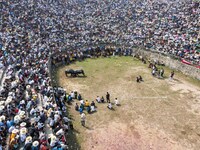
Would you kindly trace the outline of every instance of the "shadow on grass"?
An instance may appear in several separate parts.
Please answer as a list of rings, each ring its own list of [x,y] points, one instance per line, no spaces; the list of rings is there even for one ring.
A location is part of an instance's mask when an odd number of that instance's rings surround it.
[[[83,127],[89,130],[93,130],[93,129],[86,125],[84,126]]]
[[[68,78],[86,78],[88,76],[65,76]]]
[[[97,112],[97,110],[95,111],[93,111],[88,114],[91,115]]]
[[[175,78],[173,80],[177,82],[182,83],[179,79]]]
[[[78,133],[80,132],[74,129],[72,130],[70,130],[67,135],[67,144],[69,148],[68,150],[80,150],[81,148],[81,147],[78,142],[76,135],[76,134],[80,134]]]
[[[78,142],[77,135],[78,134],[79,134],[81,133],[77,130],[73,128],[74,129],[70,129],[67,133],[66,136],[68,148],[70,148],[67,150],[80,150],[81,148],[81,147]],[[69,111],[67,111],[66,116],[70,117],[69,118],[72,122],[73,124],[74,119],[73,115],[70,114]],[[67,107],[67,110],[69,110],[70,106],[71,105],[66,104],[65,106]]]
[[[116,110],[113,108],[110,109],[111,108],[108,108],[109,110],[114,111]]]

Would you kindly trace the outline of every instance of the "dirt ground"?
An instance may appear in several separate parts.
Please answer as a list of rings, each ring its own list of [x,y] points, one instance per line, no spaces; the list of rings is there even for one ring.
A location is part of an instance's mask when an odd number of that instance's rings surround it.
[[[107,109],[107,103],[101,104],[103,103],[97,104],[97,112],[90,114],[86,114],[86,127],[82,127],[80,124],[80,114],[74,110],[74,104],[79,103],[76,99],[69,107],[69,112],[74,122],[75,134],[77,141],[73,142],[80,145],[81,149],[85,150],[89,150],[93,149],[98,150],[166,150],[184,150],[189,149],[200,150],[200,127],[199,123],[200,117],[200,81],[192,79],[178,72],[175,72],[175,79],[171,80],[168,78],[171,70],[165,67],[165,79],[158,79],[151,76],[150,71],[147,64],[142,64],[141,62],[130,57],[118,57],[116,58],[109,58],[89,59],[83,62],[78,62],[69,66],[62,67],[58,69],[57,74],[59,85],[65,88],[69,92],[75,90],[82,94],[85,100],[89,100],[89,102],[95,100],[96,96],[105,96],[107,91],[111,94],[111,101],[114,102],[114,98],[118,98],[120,102],[121,106],[115,106],[113,111]],[[78,69],[84,69],[87,77],[83,78],[81,77],[75,78],[65,77],[64,70],[69,68]],[[139,75],[143,76],[144,82],[141,83],[136,83],[135,78]],[[71,145],[71,149],[76,149],[72,143]]]

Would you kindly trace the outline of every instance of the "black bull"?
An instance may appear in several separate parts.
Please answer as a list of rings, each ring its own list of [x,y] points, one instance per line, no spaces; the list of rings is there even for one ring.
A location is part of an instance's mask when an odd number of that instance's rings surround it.
[[[80,76],[78,75],[82,74],[84,77],[85,75],[84,70],[80,69],[82,70],[75,70],[71,69],[69,70],[65,70],[65,74],[67,77],[69,73],[72,77]]]

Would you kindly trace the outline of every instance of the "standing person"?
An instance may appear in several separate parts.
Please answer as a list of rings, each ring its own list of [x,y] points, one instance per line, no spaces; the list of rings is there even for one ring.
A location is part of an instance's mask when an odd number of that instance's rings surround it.
[[[86,116],[83,112],[81,115],[81,125],[84,126],[85,126],[85,122]]]
[[[160,73],[160,77],[163,78],[164,73],[164,69],[162,68],[161,67]]]
[[[110,103],[110,95],[107,91],[106,97],[107,103]]]
[[[170,75],[170,79],[173,79],[174,75],[174,71],[172,71]]]

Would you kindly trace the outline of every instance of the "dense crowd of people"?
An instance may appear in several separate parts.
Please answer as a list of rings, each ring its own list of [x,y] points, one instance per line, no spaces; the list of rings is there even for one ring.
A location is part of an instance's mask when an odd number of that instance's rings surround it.
[[[53,149],[66,149],[66,140],[63,133],[69,128],[70,119],[63,113],[67,110],[64,104],[64,94],[63,90],[52,87],[48,69],[48,59],[51,54],[56,52],[67,51],[61,56],[54,56],[52,64],[58,61],[65,63],[69,63],[75,59],[82,60],[82,58],[92,55],[103,56],[114,54],[131,55],[133,46],[141,47],[187,60],[193,64],[200,65],[200,31],[200,6],[198,1],[180,1],[164,0],[160,1],[154,0],[143,0],[141,1],[123,0],[60,0],[8,0],[4,1],[0,1],[0,68],[3,69],[7,68],[1,89],[0,114],[0,149],[5,149],[6,143],[9,143],[9,149],[18,149],[22,147],[27,150],[31,148],[36,150],[39,149],[45,150],[49,146]],[[102,43],[126,45],[126,48],[105,49],[105,47],[98,46],[98,48],[89,45],[101,45]],[[9,141],[6,140],[9,133]]]
[[[78,46],[105,43],[115,43],[123,45],[140,46],[164,53],[184,58],[196,64],[199,64],[199,53],[200,45],[199,40],[200,36],[199,29],[199,16],[200,10],[198,1],[178,1],[174,2],[170,0],[156,1],[145,0],[141,1],[133,1],[125,0],[111,1],[72,0],[68,1],[64,0],[60,1],[49,0],[47,1],[41,0],[37,1],[29,0],[28,1],[20,0],[9,1],[10,0],[1,2],[1,10],[2,14],[1,21],[1,38],[0,42],[1,54],[1,65],[2,67],[13,62],[21,61],[22,57],[27,56],[26,61],[30,61],[36,57],[43,57],[44,54],[48,55],[55,51],[67,50],[71,47],[74,48]],[[81,48],[76,50],[77,56],[81,52]]]

